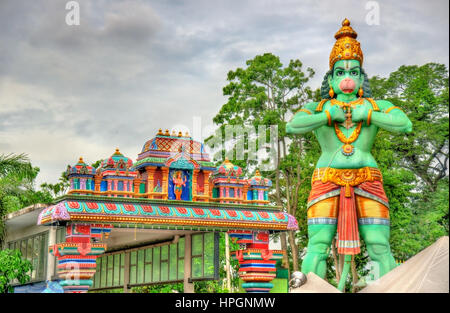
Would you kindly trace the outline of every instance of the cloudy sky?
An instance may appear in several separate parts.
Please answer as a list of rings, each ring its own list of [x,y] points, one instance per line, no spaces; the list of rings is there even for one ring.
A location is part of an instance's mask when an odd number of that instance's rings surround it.
[[[37,183],[45,181],[54,183],[68,164],[74,164],[81,155],[89,163],[111,155],[116,147],[135,160],[145,141],[153,137],[159,128],[193,130],[193,118],[201,119],[203,134],[213,127],[211,120],[226,100],[222,93],[228,71],[245,65],[245,61],[265,52],[275,53],[286,64],[292,59],[300,59],[306,67],[311,67],[317,72],[310,85],[316,89],[327,69],[329,53],[334,42],[333,36],[344,17],[349,18],[363,48],[366,73],[383,76],[406,64],[423,64],[428,62],[449,63],[448,0],[406,1],[376,1],[344,0],[338,1],[276,0],[224,0],[152,0],[144,1],[80,0],[80,26],[66,25],[66,0],[0,0],[0,154],[26,153],[34,165],[41,168]],[[379,6],[379,25],[368,25],[367,18],[373,11],[373,2]]]

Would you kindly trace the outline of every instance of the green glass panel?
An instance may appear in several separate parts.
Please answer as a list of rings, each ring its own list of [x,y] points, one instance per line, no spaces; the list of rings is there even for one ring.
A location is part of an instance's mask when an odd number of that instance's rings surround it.
[[[165,245],[161,247],[161,260],[168,260],[168,247],[169,246]]]
[[[102,258],[100,256],[96,261],[96,273],[94,275],[94,288],[98,288],[100,284],[100,282],[99,277],[100,279],[101,262]]]
[[[27,241],[27,246],[26,259],[29,259],[27,260],[32,261],[33,244],[33,238],[28,238]]]
[[[184,279],[184,259],[179,259],[178,262],[178,280],[180,280]]]
[[[202,255],[203,245],[203,234],[197,234],[192,236],[192,255]]]
[[[102,257],[101,270],[101,280],[100,287],[106,287],[106,257]]]
[[[183,237],[184,238],[180,238],[178,244],[178,255],[180,258],[184,258],[185,250],[185,238]]]
[[[153,253],[152,248],[149,248],[145,250],[145,261],[148,262],[152,262],[152,255]]]
[[[108,267],[107,272],[107,286],[112,286],[113,282],[113,271],[114,267],[113,260],[113,255],[108,255],[107,258]]]
[[[137,255],[136,251],[132,251],[130,254],[130,284],[134,284],[136,283],[137,265],[136,259]]]
[[[199,278],[203,276],[203,261],[202,257],[193,257],[192,260],[192,274],[193,278]]]
[[[32,271],[32,275],[31,279],[34,280],[38,278],[39,264],[39,253],[41,242],[41,235],[37,235],[39,236],[35,236],[33,241],[32,260],[33,269]]]
[[[160,281],[160,249],[161,248],[157,247],[153,249],[153,261],[152,278],[152,282],[155,282]]]
[[[143,283],[144,281],[144,259],[145,251],[143,250],[139,250],[138,253],[137,273],[137,283]]]
[[[161,281],[167,281],[168,279],[168,263],[166,260],[165,262],[161,262]]]
[[[48,240],[48,233],[44,233],[46,234],[42,235],[41,240],[39,255],[39,266],[38,277],[41,281],[45,279],[46,269],[47,252]]]
[[[170,247],[170,252],[169,257],[170,255],[169,264],[169,280],[176,280],[177,278],[177,245],[175,244],[171,244]]]
[[[123,285],[124,281],[124,267],[125,253],[121,253],[120,256],[120,279],[119,284],[122,285]]]
[[[116,286],[120,285],[120,254],[115,254],[114,257],[114,277],[113,286]]]
[[[145,273],[144,278],[144,282],[151,282],[152,276],[152,263],[147,263],[145,264],[144,273]]]
[[[20,249],[22,256],[22,258],[26,258],[26,240],[22,240],[24,241],[21,241]]]

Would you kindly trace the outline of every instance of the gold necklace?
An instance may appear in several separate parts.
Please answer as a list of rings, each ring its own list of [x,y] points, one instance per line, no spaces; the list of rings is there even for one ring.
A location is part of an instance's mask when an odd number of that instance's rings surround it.
[[[344,134],[339,128],[338,123],[334,123],[335,132],[339,140],[344,144],[341,151],[343,155],[349,156],[353,154],[354,152],[354,146],[350,144],[357,140],[361,131],[362,123],[363,122],[359,122],[356,128],[348,138],[344,135]]]
[[[352,101],[348,103],[340,101],[336,99],[331,99],[330,103],[333,107],[333,105],[338,105],[343,109],[345,113],[346,119],[343,124],[343,126],[347,129],[349,129],[354,126],[354,125],[351,119],[351,109],[355,107],[356,105],[360,105],[364,103],[364,98],[359,98],[357,99]]]

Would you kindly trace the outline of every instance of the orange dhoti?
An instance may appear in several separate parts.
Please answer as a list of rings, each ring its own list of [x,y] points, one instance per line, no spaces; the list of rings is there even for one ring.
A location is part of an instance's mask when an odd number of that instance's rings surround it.
[[[308,225],[325,224],[337,224],[338,239],[337,244],[339,254],[358,254],[360,251],[360,245],[358,225],[390,225],[388,200],[383,188],[381,172],[377,169],[367,167],[359,169],[316,169],[312,179],[312,187],[307,206]]]

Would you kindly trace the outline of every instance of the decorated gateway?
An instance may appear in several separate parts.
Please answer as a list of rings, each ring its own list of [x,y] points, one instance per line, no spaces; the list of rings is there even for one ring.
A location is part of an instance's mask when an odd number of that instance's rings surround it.
[[[145,143],[135,163],[117,149],[112,155],[104,159],[97,168],[88,165],[81,157],[74,166],[68,166],[67,175],[70,181],[70,191],[39,214],[38,225],[48,226],[57,225],[65,227],[65,240],[59,243],[49,240],[49,251],[57,257],[57,272],[65,292],[86,292],[110,277],[103,278],[102,263],[110,260],[103,257],[106,251],[122,250],[129,240],[153,247],[171,240],[172,245],[166,250],[160,249],[157,255],[151,249],[142,256],[143,264],[152,266],[151,277],[143,278],[145,271],[133,273],[135,282],[166,282],[183,279],[186,293],[192,291],[195,277],[204,277],[209,270],[211,279],[218,279],[218,233],[226,232],[239,243],[240,250],[232,252],[233,257],[238,258],[240,264],[239,275],[244,282],[242,286],[247,292],[268,292],[271,288],[276,269],[275,264],[283,255],[283,250],[269,250],[269,233],[299,229],[295,218],[284,212],[282,208],[270,205],[268,198],[272,182],[256,171],[252,178],[245,178],[241,168],[226,160],[217,168],[211,161],[203,143],[193,140],[188,134],[163,132],[159,130],[156,136]],[[111,260],[117,259],[122,266],[133,266],[133,260],[122,260],[123,256],[112,254]],[[211,244],[216,248],[206,251],[207,238],[214,238]],[[123,273],[117,273],[117,281],[124,280]],[[135,260],[140,260],[138,250],[135,254]],[[201,234],[203,241],[194,241]],[[167,258],[167,264],[163,262],[163,257]]]

